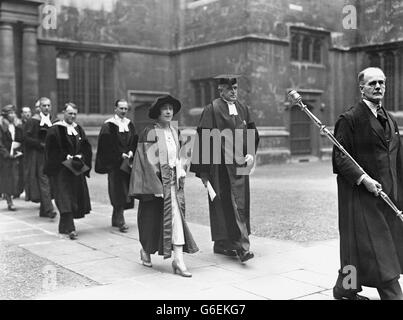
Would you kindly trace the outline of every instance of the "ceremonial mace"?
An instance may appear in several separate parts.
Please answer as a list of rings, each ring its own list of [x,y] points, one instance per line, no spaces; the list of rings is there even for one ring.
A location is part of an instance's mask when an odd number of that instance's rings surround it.
[[[346,156],[361,170],[363,174],[369,176],[364,170],[352,157],[337,140],[325,125],[323,125],[319,119],[313,114],[311,112],[303,102],[301,97],[299,93],[295,90],[291,90],[288,94],[289,98],[291,99],[293,103],[298,105],[302,111],[306,113],[309,117],[319,128],[320,132],[324,133],[339,150]],[[381,197],[389,206],[396,214],[403,222],[403,215],[401,210],[399,210],[386,193],[381,190],[380,188],[378,193]]]

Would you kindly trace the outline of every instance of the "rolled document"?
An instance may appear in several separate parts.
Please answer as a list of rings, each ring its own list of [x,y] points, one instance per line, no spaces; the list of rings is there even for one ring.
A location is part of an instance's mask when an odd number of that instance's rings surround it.
[[[209,181],[207,181],[207,185],[206,187],[208,191],[209,196],[211,201],[213,201],[216,196],[216,194],[212,186]]]
[[[19,148],[22,145],[20,144],[22,143],[13,141],[11,147],[10,151],[10,155],[13,156],[15,154],[15,150]]]

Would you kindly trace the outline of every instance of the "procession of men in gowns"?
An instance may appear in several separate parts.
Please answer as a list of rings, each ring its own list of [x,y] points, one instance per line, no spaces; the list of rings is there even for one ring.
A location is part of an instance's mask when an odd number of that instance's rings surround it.
[[[43,171],[45,160],[45,141],[48,129],[52,126],[51,108],[51,103],[50,99],[44,97],[39,99],[39,103],[40,113],[35,115],[26,122],[25,126],[24,135],[25,159],[26,167],[25,200],[40,203],[40,209],[39,216],[53,218],[56,216],[52,202],[52,197],[49,179],[48,178]]]
[[[124,216],[124,210],[130,209],[134,207],[134,199],[128,195],[131,169],[134,154],[136,150],[138,138],[134,125],[126,116],[128,109],[128,104],[126,100],[117,100],[115,104],[115,115],[103,123],[98,139],[98,145],[96,157],[95,170],[97,173],[108,174],[108,194],[113,208],[112,217],[112,227],[118,227],[121,232],[127,232],[128,228]]]
[[[92,151],[91,146],[82,127],[75,122],[77,111],[77,107],[72,103],[67,103],[63,111],[64,115],[64,120],[56,122],[48,131],[46,138],[45,149],[46,161],[44,171],[52,180],[52,186],[56,204],[60,214],[59,227],[59,233],[64,234],[68,234],[72,240],[76,239],[77,235],[74,223],[74,219],[78,219],[82,218],[91,211],[91,206],[88,188],[86,179],[89,175],[92,164]]]
[[[194,156],[190,170],[196,173],[196,176],[200,177],[205,185],[209,182],[217,194],[212,202],[209,196],[209,208],[212,240],[214,241],[214,252],[230,256],[238,256],[242,263],[254,257],[250,249],[249,235],[250,231],[250,193],[248,169],[253,161],[259,140],[259,136],[248,107],[237,100],[237,75],[224,75],[217,76],[221,96],[205,107],[197,129],[198,153],[193,152]],[[225,142],[221,141],[219,150],[215,150],[213,140],[203,141],[203,131],[208,130],[211,134],[214,128],[229,138]],[[207,164],[203,159],[203,154],[206,154],[205,148],[210,148],[211,157]],[[235,140],[240,132],[243,138],[241,150],[236,150],[240,141]],[[253,131],[252,139],[248,139],[246,134],[248,129]],[[222,160],[218,163],[214,160],[219,152]],[[232,155],[231,163],[226,162],[226,158],[228,154]],[[246,156],[249,164],[245,164]],[[233,143],[229,143],[232,139]]]

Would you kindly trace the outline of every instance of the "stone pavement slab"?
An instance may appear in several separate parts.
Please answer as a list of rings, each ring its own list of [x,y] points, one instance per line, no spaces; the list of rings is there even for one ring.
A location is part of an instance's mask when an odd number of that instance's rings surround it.
[[[279,275],[271,275],[269,276],[265,276],[241,282],[234,285],[236,287],[251,293],[259,295],[268,299],[275,300],[286,300],[299,298],[305,296],[323,291],[325,289],[298,281],[287,278]]]
[[[194,274],[191,279],[172,274],[171,260],[156,255],[152,256],[153,268],[146,268],[141,264],[139,253],[141,247],[138,238],[135,210],[125,215],[130,228],[128,233],[120,233],[117,228],[110,227],[111,211],[110,206],[94,203],[92,212],[83,219],[75,220],[79,238],[75,241],[70,241],[66,236],[57,234],[58,217],[54,219],[44,219],[37,216],[37,206],[17,199],[19,211],[11,213],[6,211],[0,211],[0,239],[17,245],[40,257],[45,258],[63,268],[92,281],[96,284],[90,287],[65,290],[56,290],[37,297],[39,299],[175,299],[238,299],[242,300],[257,299],[280,299],[323,300],[332,299],[331,289],[336,279],[338,267],[338,240],[324,241],[308,243],[299,243],[251,236],[251,249],[255,254],[255,258],[243,264],[237,259],[213,253],[211,236],[209,227],[188,223],[200,250],[194,255],[184,254],[188,269]],[[377,292],[368,291],[372,296],[377,297]]]

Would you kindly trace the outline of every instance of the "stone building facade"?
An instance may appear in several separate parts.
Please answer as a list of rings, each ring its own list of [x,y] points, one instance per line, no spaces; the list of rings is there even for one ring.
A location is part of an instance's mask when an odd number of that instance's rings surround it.
[[[288,102],[286,93],[291,89],[297,89],[311,110],[326,124],[332,126],[339,114],[358,99],[356,75],[359,70],[370,65],[383,67],[387,76],[387,92],[385,104],[399,119],[403,117],[403,31],[403,1],[397,0],[289,0],[84,0],[1,0],[0,5],[0,104],[15,103],[17,107],[32,106],[38,96],[50,96],[56,111],[69,99],[80,105],[80,120],[95,135],[102,121],[112,112],[114,99],[126,97],[132,105],[132,116],[140,129],[147,121],[147,107],[158,96],[167,92],[177,96],[184,104],[178,120],[182,126],[191,127],[196,125],[202,107],[218,95],[213,77],[222,73],[236,73],[244,75],[240,80],[240,99],[251,106],[255,119],[264,137],[260,157],[262,162],[285,161],[292,155],[309,155],[320,156],[329,151],[330,146],[303,112]]]

